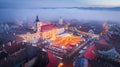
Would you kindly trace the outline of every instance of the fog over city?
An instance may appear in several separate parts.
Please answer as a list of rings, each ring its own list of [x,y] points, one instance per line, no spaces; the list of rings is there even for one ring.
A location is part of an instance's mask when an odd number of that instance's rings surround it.
[[[101,1],[91,0],[69,0],[71,1],[67,0],[59,0],[61,1],[55,0],[49,0],[51,1],[43,0],[11,0],[13,1],[5,0],[0,0],[0,22],[14,22],[18,21],[29,22],[33,22],[36,16],[38,15],[40,18],[40,20],[51,20],[53,21],[59,19],[60,16],[64,18],[65,19],[70,19],[85,20],[89,20],[106,21],[113,21],[118,22],[120,21],[119,16],[120,18],[120,7],[119,9],[120,3],[119,5],[120,1],[119,0],[113,1],[115,0],[104,0],[106,1],[102,0]]]
[[[104,10],[93,10],[77,9],[34,9],[36,10],[32,9],[0,9],[0,20],[1,20],[0,22],[15,22],[19,20],[20,21],[24,21],[33,22],[36,16],[38,15],[40,18],[40,20],[54,20],[52,21],[59,19],[60,16],[64,18],[65,19],[70,19],[85,20],[90,20],[105,21],[113,21],[118,22],[120,21],[119,16],[120,18],[120,12],[118,11],[110,10],[112,11]]]

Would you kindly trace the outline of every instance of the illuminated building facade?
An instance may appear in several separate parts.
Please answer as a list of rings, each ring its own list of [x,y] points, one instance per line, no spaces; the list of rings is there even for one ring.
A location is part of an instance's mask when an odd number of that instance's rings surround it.
[[[56,26],[52,23],[48,24],[46,24],[41,26],[41,31],[40,31],[42,35],[43,40],[44,39],[53,38],[54,40],[53,36],[55,36],[64,32],[64,30],[65,32],[64,27],[59,28],[55,27]]]
[[[53,32],[56,33],[55,31],[56,30],[52,28],[54,28],[54,24],[52,23],[46,24],[42,24],[41,22],[41,24],[38,28],[39,31],[37,32],[41,32],[42,37],[43,39],[47,39],[52,37],[52,34]]]

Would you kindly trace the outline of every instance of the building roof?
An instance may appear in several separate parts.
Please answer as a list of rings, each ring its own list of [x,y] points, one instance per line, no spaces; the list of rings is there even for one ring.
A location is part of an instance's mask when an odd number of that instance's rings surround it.
[[[54,25],[53,23],[49,23],[51,24],[46,24],[41,26],[41,32],[42,32],[53,29]]]
[[[91,45],[93,46],[90,46],[84,55],[84,57],[90,60],[93,60],[97,58],[98,52],[97,54],[97,50],[95,46],[96,45]]]
[[[100,40],[99,42],[95,43],[95,45],[98,51],[99,50],[106,50],[104,51],[111,49],[112,47],[112,45],[111,45],[104,40]]]

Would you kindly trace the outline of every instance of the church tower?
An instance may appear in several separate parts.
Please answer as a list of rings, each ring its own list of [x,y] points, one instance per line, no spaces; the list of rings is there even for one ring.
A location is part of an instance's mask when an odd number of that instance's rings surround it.
[[[39,18],[40,17],[36,16],[35,24],[36,32],[41,32],[41,27],[43,24],[39,19]]]
[[[34,31],[37,32],[37,24],[39,21],[39,17],[37,15],[34,23]]]
[[[63,24],[63,20],[61,16],[59,19],[59,24],[62,25]]]

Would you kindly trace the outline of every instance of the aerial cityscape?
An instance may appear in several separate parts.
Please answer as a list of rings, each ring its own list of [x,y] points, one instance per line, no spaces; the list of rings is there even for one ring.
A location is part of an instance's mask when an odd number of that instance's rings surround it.
[[[82,1],[76,0],[67,1],[61,0],[62,1],[54,0],[49,1],[45,0],[30,0],[32,1],[26,0],[13,0],[13,2],[8,0],[1,0],[0,3],[0,57],[0,67],[120,67],[120,18],[119,20],[120,14],[120,1],[116,0],[109,0],[103,1],[105,0],[98,1],[94,0],[87,1],[89,0],[80,0]]]

